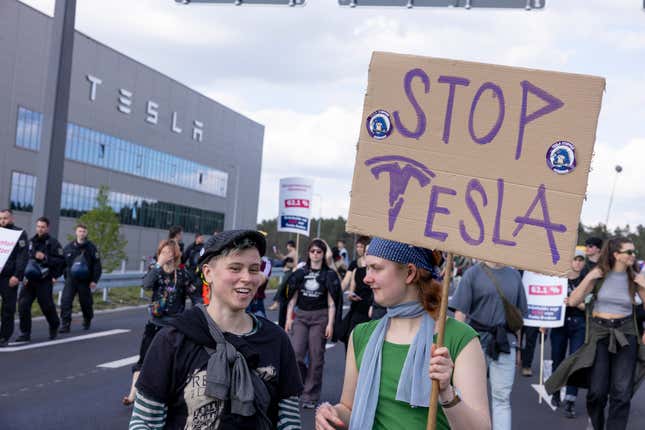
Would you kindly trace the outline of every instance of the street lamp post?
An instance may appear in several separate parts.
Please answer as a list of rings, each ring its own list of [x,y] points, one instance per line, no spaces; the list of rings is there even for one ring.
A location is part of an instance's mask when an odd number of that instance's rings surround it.
[[[610,213],[613,201],[614,194],[618,176],[622,171],[623,170],[622,166],[616,164],[615,169],[616,175],[615,173],[612,189],[610,196],[608,207],[605,224],[605,225],[608,230],[608,223],[610,215]]]

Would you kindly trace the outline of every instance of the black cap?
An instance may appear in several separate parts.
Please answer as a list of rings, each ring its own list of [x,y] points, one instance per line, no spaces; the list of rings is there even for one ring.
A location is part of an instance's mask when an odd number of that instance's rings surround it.
[[[594,246],[598,248],[602,248],[603,242],[601,238],[597,237],[590,237],[586,239],[585,244],[587,246]]]
[[[248,239],[254,243],[260,254],[260,256],[264,256],[266,252],[266,239],[260,232],[253,230],[227,230],[210,237],[205,243],[200,255],[198,263],[200,266],[226,249],[233,247],[244,239]]]

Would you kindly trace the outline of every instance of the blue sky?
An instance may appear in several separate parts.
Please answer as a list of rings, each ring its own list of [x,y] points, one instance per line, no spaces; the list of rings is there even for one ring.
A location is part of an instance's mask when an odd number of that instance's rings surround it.
[[[334,0],[309,0],[305,8],[199,5],[181,6],[170,0],[78,0],[77,28],[92,37],[225,104],[266,126],[259,220],[277,216],[278,178],[288,176],[308,176],[316,179],[313,215],[347,216],[352,174],[370,55],[373,50],[380,50],[602,76],[607,79],[586,203],[583,207],[582,222],[592,225],[605,220],[616,163],[625,168],[618,179],[609,226],[645,224],[645,92],[645,14],[640,0],[549,0],[543,11],[458,9],[340,8]],[[55,0],[25,0],[24,2],[51,14]]]

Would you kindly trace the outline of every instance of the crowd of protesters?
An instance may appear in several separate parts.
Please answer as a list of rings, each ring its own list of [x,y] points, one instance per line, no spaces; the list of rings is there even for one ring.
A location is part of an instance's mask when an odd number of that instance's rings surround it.
[[[441,253],[384,239],[361,236],[354,241],[354,259],[351,263],[344,240],[331,247],[319,237],[307,243],[304,261],[299,260],[295,242],[289,240],[285,254],[273,245],[273,253],[284,270],[269,310],[279,310],[277,323],[268,319],[264,303],[274,261],[268,256],[265,235],[255,230],[231,230],[208,236],[197,234],[194,242],[184,248],[182,227],[174,226],[156,250],[155,261],[143,279],[143,287],[151,292],[148,320],[143,330],[138,361],[133,369],[130,391],[121,401],[133,407],[130,428],[300,429],[300,408],[315,408],[315,429],[422,429],[426,427],[431,380],[439,382],[438,429],[511,429],[513,388],[517,368],[525,377],[531,377],[536,339],[540,331],[551,340],[552,376],[544,383],[554,408],[561,408],[566,418],[575,418],[578,388],[587,388],[586,409],[593,429],[627,429],[632,396],[645,374],[645,341],[644,328],[645,278],[637,264],[635,245],[623,236],[605,240],[592,237],[574,254],[567,277],[568,286],[563,327],[548,329],[523,326],[528,309],[521,271],[498,263],[456,257],[453,275],[454,285],[448,307],[455,313],[444,322],[437,321],[443,260]],[[17,302],[21,332],[16,341],[31,340],[31,304],[37,299],[50,327],[50,339],[71,330],[71,303],[78,294],[83,316],[82,329],[89,330],[93,316],[92,295],[102,271],[98,249],[88,238],[88,227],[78,223],[74,239],[63,248],[49,233],[49,221],[43,217],[36,222],[36,233],[30,240],[24,230],[0,275],[2,314],[0,346],[6,346],[12,336]],[[321,397],[327,342],[343,341],[346,352],[344,381],[339,403],[332,405]],[[59,319],[52,298],[53,282],[64,274],[65,282]],[[17,230],[10,209],[0,211],[0,227]],[[436,329],[443,324],[445,333],[444,347],[434,347]]]

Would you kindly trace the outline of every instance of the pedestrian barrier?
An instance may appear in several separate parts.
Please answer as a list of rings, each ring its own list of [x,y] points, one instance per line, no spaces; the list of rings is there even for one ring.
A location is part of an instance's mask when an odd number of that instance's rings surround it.
[[[146,272],[142,271],[126,271],[124,270],[120,272],[103,273],[97,285],[97,290],[102,290],[102,298],[104,302],[109,302],[109,290],[115,288],[121,288],[141,285]],[[57,301],[59,306],[61,305],[62,297],[62,292],[65,284],[64,277],[60,277],[54,284],[53,289],[54,293],[58,293]],[[273,268],[271,278],[278,278],[279,282],[282,282],[283,268]],[[140,297],[144,299],[144,289],[141,287]]]

